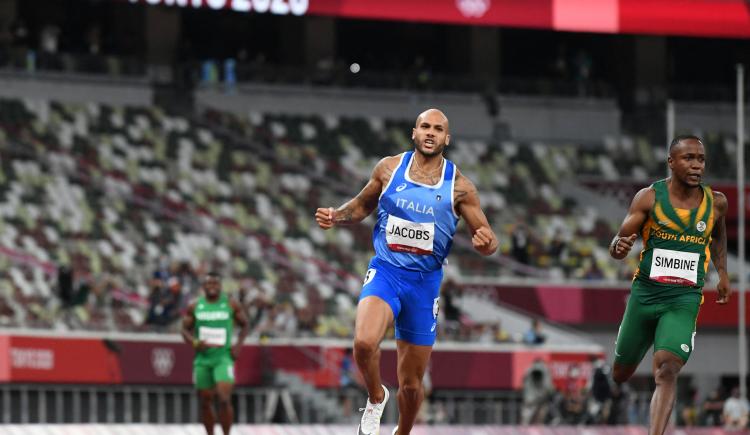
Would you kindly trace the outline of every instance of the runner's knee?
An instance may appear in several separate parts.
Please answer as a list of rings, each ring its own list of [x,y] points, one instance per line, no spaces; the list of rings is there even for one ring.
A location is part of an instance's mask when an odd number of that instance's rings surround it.
[[[657,384],[662,383],[671,383],[675,381],[680,371],[681,366],[678,362],[674,361],[663,361],[657,368],[654,374],[654,379]]]
[[[201,407],[206,408],[210,408],[213,404],[213,395],[205,395],[201,394],[200,397],[200,403]]]
[[[632,367],[615,365],[613,368],[612,377],[615,382],[619,384],[627,381],[631,377],[636,368]]]
[[[413,378],[406,378],[400,386],[399,391],[402,395],[408,399],[414,399],[418,398],[422,391],[422,384],[419,379]]]
[[[377,352],[378,348],[378,344],[375,340],[356,338],[354,342],[353,350],[355,358],[358,360],[370,358],[372,356]]]
[[[226,397],[222,395],[218,395],[218,403],[219,407],[224,408],[231,406],[231,401],[229,397]]]

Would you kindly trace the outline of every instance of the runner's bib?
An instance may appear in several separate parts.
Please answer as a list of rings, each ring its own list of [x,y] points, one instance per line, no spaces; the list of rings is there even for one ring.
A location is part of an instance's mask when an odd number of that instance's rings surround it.
[[[227,339],[227,332],[225,328],[218,328],[203,326],[199,327],[199,339],[209,345],[214,346],[225,346]]]
[[[698,268],[701,254],[656,248],[653,251],[652,261],[650,271],[650,279],[657,282],[692,286],[697,285]]]
[[[389,214],[386,226],[386,241],[390,251],[412,253],[410,254],[430,255],[433,251],[433,245],[435,230],[435,225],[433,222],[425,223],[418,223],[402,219]]]

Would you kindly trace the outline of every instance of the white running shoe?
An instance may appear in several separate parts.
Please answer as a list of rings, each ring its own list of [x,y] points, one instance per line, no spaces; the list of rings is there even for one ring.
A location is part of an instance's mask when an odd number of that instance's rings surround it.
[[[380,435],[380,421],[389,397],[389,390],[384,386],[382,386],[385,394],[382,403],[371,404],[368,397],[367,403],[365,408],[360,408],[360,411],[364,411],[362,416],[360,425],[358,427],[358,435]]]

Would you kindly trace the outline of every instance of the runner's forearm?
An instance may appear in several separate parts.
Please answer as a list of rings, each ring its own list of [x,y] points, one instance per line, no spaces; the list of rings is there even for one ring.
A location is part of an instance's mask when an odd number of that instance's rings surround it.
[[[349,225],[359,223],[370,214],[371,210],[368,211],[363,202],[359,198],[354,198],[337,209],[335,210],[334,217],[334,223],[337,225]]]
[[[716,269],[719,274],[727,274],[727,243],[725,231],[722,231],[719,237],[712,240],[710,247],[710,252],[712,257],[712,261]]]
[[[192,333],[192,331],[184,328],[183,327],[181,331],[181,335],[182,337],[184,342],[192,346],[194,346],[196,338]]]
[[[249,334],[250,329],[248,323],[245,323],[241,328],[239,333],[238,334],[237,340],[235,344],[236,346],[240,346],[242,345]]]

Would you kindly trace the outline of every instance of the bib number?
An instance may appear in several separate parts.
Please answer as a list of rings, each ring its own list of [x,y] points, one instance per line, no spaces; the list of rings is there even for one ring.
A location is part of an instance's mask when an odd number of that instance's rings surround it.
[[[650,271],[650,279],[658,282],[672,284],[694,286],[697,284],[697,276],[699,264],[699,254],[663,249],[653,249],[652,260]]]
[[[223,347],[227,342],[227,336],[226,329],[222,328],[218,328],[208,327],[203,326],[199,328],[199,340],[206,342],[207,345],[212,346],[216,346]]]
[[[390,215],[389,215],[386,227],[386,241],[388,246],[391,251],[408,253],[422,255],[430,255],[433,251],[434,229],[434,223],[419,223],[406,220]]]

